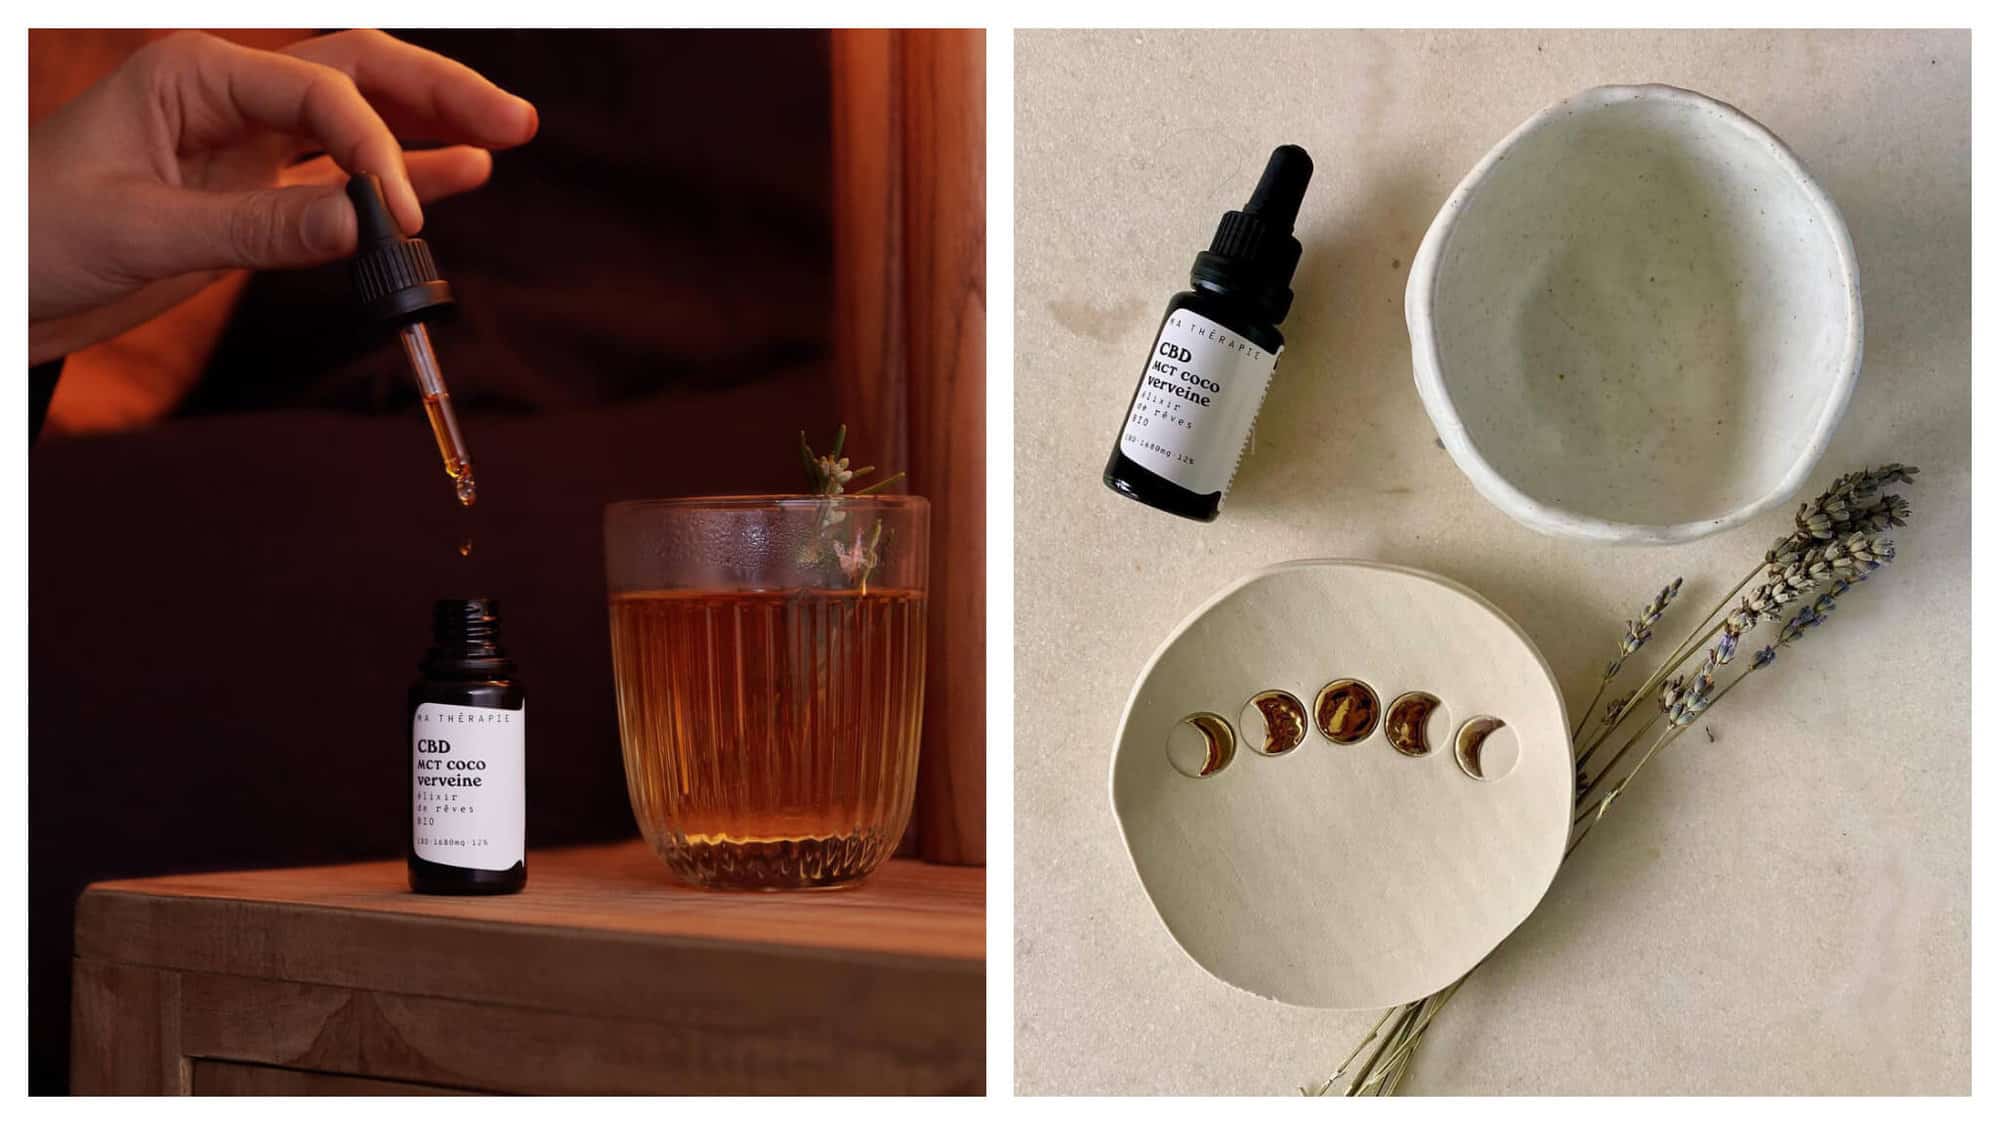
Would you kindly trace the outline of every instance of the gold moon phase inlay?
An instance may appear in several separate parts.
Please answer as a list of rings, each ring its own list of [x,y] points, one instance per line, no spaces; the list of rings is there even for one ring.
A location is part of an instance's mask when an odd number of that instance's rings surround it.
[[[1384,734],[1391,746],[1401,754],[1413,757],[1427,756],[1431,751],[1426,727],[1442,702],[1435,696],[1425,691],[1410,691],[1398,696],[1389,706],[1384,717]]]
[[[1504,721],[1491,716],[1477,716],[1470,719],[1459,729],[1455,741],[1455,754],[1458,765],[1471,778],[1482,781],[1495,780],[1513,769],[1515,755],[1510,755],[1505,762],[1488,762],[1485,751],[1487,740],[1495,732],[1505,727]]]
[[[1243,711],[1242,724],[1246,740],[1254,750],[1267,756],[1281,755],[1295,749],[1304,741],[1308,720],[1305,705],[1295,696],[1283,690],[1268,690],[1255,695]],[[1261,738],[1253,733],[1261,727]]]
[[[1355,679],[1340,679],[1327,684],[1317,695],[1314,711],[1319,731],[1329,740],[1340,745],[1351,745],[1365,740],[1375,729],[1381,711],[1378,696],[1367,684]]]
[[[1169,763],[1175,770],[1190,778],[1207,778],[1227,767],[1233,759],[1236,741],[1235,733],[1225,719],[1213,713],[1201,712],[1184,717],[1168,734],[1166,750]]]

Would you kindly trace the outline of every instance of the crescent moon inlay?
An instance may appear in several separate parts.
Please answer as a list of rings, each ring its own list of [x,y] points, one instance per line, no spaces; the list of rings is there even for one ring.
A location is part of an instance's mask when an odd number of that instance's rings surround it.
[[[1506,726],[1505,722],[1493,716],[1475,716],[1467,721],[1458,731],[1455,741],[1455,754],[1458,765],[1467,776],[1480,781],[1496,780],[1512,770],[1514,762],[1510,760],[1504,763],[1487,763],[1484,758],[1485,744],[1490,735]]]
[[[1191,778],[1207,778],[1227,767],[1233,759],[1236,740],[1234,731],[1223,717],[1209,712],[1200,712],[1183,717],[1168,734],[1166,749],[1169,764],[1178,772]]]
[[[1424,691],[1409,691],[1397,697],[1389,706],[1384,717],[1384,734],[1391,746],[1404,756],[1419,757],[1428,755],[1431,751],[1427,730],[1428,724],[1442,702],[1436,696]]]
[[[1320,690],[1315,702],[1314,712],[1319,731],[1329,740],[1340,745],[1351,745],[1365,740],[1375,729],[1380,713],[1379,697],[1367,684],[1355,679],[1340,679],[1329,683]]]
[[[1283,690],[1266,690],[1253,697],[1243,711],[1244,734],[1252,749],[1266,756],[1279,756],[1296,748],[1304,741],[1308,720],[1304,704],[1295,696]],[[1261,740],[1252,735],[1254,722],[1262,726]]]

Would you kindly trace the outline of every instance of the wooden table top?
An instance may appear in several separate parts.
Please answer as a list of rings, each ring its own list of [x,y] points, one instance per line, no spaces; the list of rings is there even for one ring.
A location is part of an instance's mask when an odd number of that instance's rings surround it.
[[[857,887],[792,893],[713,892],[678,881],[642,842],[633,842],[532,851],[526,890],[503,896],[439,896],[410,893],[402,859],[332,866],[179,875],[94,883],[85,893],[85,902],[118,896],[221,901],[508,926],[543,927],[667,940],[799,948],[944,961],[984,962],[984,869],[892,860]]]
[[[978,1093],[984,1086],[984,870],[894,860],[854,889],[770,894],[702,891],[677,881],[639,840],[617,844],[530,852],[527,889],[504,897],[443,897],[408,892],[403,861],[134,879],[94,884],[79,899],[76,918],[77,1011],[85,1049],[74,1081],[90,1090],[202,1090],[248,1064],[310,1073],[313,1081],[389,1081],[484,1091],[591,1093]]]

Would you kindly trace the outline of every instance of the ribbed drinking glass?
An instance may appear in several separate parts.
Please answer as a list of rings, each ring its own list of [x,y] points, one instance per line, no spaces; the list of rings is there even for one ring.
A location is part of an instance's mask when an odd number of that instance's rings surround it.
[[[910,496],[700,498],[616,503],[606,509],[605,534],[612,650],[624,761],[632,809],[650,846],[682,878],[712,888],[773,889],[837,886],[862,878],[894,853],[912,810],[923,700],[928,569],[928,503]]]

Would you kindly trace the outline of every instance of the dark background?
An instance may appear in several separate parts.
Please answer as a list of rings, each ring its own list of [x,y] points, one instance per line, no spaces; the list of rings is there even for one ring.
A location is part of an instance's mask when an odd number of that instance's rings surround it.
[[[482,593],[502,599],[505,644],[519,662],[535,720],[529,741],[529,846],[624,838],[636,833],[624,792],[608,653],[600,523],[604,503],[628,497],[798,490],[797,431],[832,432],[828,66],[825,34],[808,32],[396,32],[468,64],[540,108],[541,132],[527,147],[498,155],[491,185],[427,208],[425,236],[462,302],[459,319],[432,332],[477,471],[481,500],[469,514],[455,504],[398,347],[355,328],[342,267],[254,278],[199,383],[166,421],[121,433],[40,439],[30,450],[30,1092],[66,1091],[72,906],[85,883],[102,878],[401,856],[407,831],[403,696],[426,644],[431,600]]]

